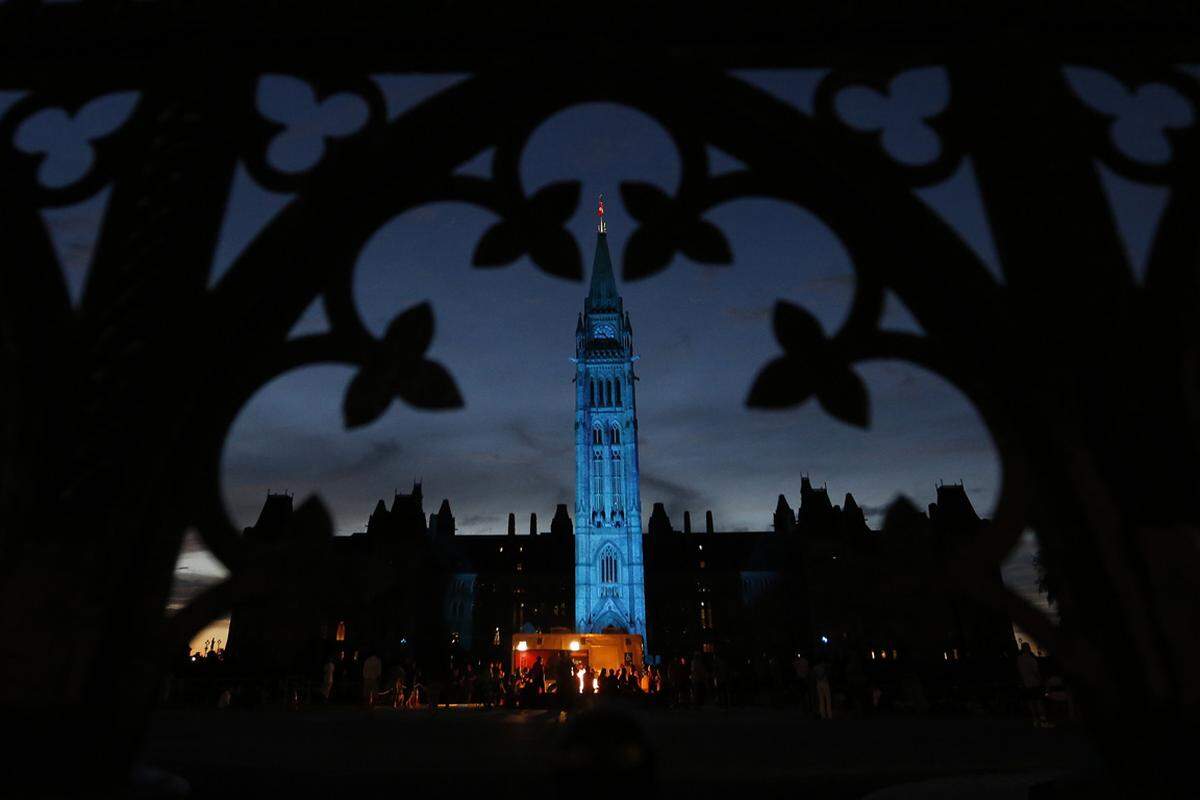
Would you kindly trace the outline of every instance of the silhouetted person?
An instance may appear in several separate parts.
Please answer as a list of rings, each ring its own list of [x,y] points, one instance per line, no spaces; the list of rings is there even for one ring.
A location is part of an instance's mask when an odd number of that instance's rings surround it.
[[[685,659],[681,657],[672,661],[668,670],[668,680],[675,705],[684,705],[687,701],[689,674]]]
[[[413,676],[411,680],[411,685],[408,691],[408,695],[405,702],[405,707],[409,709],[415,709],[419,708],[422,693],[424,688],[420,680],[420,673],[414,670]]]
[[[532,688],[531,694],[535,695],[539,695],[544,692],[545,682],[545,677],[544,668],[541,656],[537,656],[534,664],[530,670],[529,677]]]
[[[336,668],[333,658],[329,656],[326,660],[323,667],[322,683],[320,693],[323,698],[325,703],[329,703],[332,698],[333,687]]]
[[[382,673],[382,663],[377,655],[373,654],[364,661],[363,668],[363,695],[368,707],[373,707],[379,687],[379,679]]]
[[[402,664],[396,667],[392,673],[391,685],[392,697],[392,707],[397,708],[403,707],[407,682],[407,674]]]
[[[635,787],[646,796],[656,796],[655,759],[649,740],[635,719],[612,710],[599,710],[580,714],[571,721],[562,740],[556,771],[557,795],[565,797],[615,797],[630,794],[630,787]]]
[[[717,701],[722,707],[727,709],[730,704],[730,691],[731,671],[726,660],[718,653],[714,658],[714,682]]]
[[[793,674],[796,681],[800,708],[802,714],[807,715],[811,713],[812,707],[812,689],[810,679],[810,665],[808,660],[802,652],[797,652],[792,664]]]
[[[709,677],[707,668],[700,653],[696,653],[692,659],[691,668],[691,678],[692,698],[694,703],[697,707],[701,707],[706,703]]]
[[[574,691],[573,671],[570,659],[566,657],[560,657],[555,666],[555,690],[558,707],[562,710],[569,708]]]
[[[813,675],[816,687],[818,712],[821,719],[832,719],[832,698],[830,678],[830,667],[826,660],[822,658],[813,668]]]

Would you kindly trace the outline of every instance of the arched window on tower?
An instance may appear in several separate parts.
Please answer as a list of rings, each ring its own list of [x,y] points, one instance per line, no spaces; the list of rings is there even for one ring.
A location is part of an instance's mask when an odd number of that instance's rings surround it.
[[[601,582],[610,584],[618,582],[618,563],[614,552],[608,551],[601,557],[600,566]]]
[[[596,388],[595,381],[591,379],[590,384],[590,399],[589,404],[594,407],[596,403]]]
[[[617,407],[622,406],[622,402],[621,383],[619,379],[615,381],[615,403]]]
[[[611,429],[611,440],[613,444],[620,444],[621,439],[620,430],[617,426]]]
[[[594,514],[603,510],[603,491],[604,487],[603,460],[602,451],[597,448],[593,455],[592,479],[593,497],[592,509]],[[595,428],[595,436],[598,438],[601,434],[599,428]]]
[[[618,509],[622,508],[622,502],[621,498],[624,475],[623,465],[621,459],[619,451],[614,449],[612,453],[611,474],[611,483],[614,508]]]
[[[613,406],[612,385],[611,380],[605,382],[606,404],[608,406]]]
[[[600,427],[593,428],[593,443],[597,445],[602,444],[602,433]]]

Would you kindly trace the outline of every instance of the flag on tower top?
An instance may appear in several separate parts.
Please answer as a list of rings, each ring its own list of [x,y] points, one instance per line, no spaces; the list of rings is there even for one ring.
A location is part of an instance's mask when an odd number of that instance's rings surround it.
[[[597,229],[599,233],[604,233],[606,229],[604,218],[604,207],[603,194],[599,195],[597,214],[598,218],[598,225]]]

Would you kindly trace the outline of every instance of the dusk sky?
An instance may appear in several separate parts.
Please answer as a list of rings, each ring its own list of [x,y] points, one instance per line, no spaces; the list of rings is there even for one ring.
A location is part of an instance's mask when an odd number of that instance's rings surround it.
[[[638,401],[643,520],[662,501],[678,527],[684,511],[713,511],[719,530],[766,530],[780,492],[796,506],[802,473],[827,486],[835,504],[851,491],[876,527],[887,504],[903,493],[921,507],[933,500],[936,481],[963,482],[979,513],[989,515],[996,498],[999,465],[988,434],[972,406],[938,377],[901,362],[872,362],[858,369],[870,392],[871,426],[863,431],[838,423],[812,401],[788,411],[750,411],[743,403],[756,372],[780,353],[771,330],[771,306],[781,298],[809,309],[829,333],[837,329],[848,310],[855,274],[842,244],[816,217],[773,200],[743,200],[720,207],[706,217],[726,233],[735,258],[731,267],[703,267],[678,256],[666,271],[635,283],[620,278],[621,253],[634,224],[620,202],[622,180],[650,181],[673,194],[680,175],[679,158],[667,134],[650,118],[618,105],[579,105],[548,120],[529,142],[521,164],[526,193],[558,180],[582,180],[582,201],[570,223],[589,269],[595,244],[595,197],[605,193],[610,245],[640,354]],[[354,292],[362,317],[377,334],[402,309],[428,300],[437,326],[429,354],[455,377],[467,405],[457,412],[424,413],[396,403],[375,424],[348,433],[341,424],[341,401],[352,370],[336,365],[298,370],[264,387],[243,411],[224,449],[224,496],[236,525],[252,525],[267,492],[319,493],[332,512],[339,535],[362,530],[375,502],[422,479],[428,513],[448,497],[462,533],[502,533],[509,512],[516,512],[523,533],[532,511],[546,530],[557,502],[573,507],[573,333],[587,285],[548,276],[525,259],[501,270],[472,269],[472,252],[494,215],[466,204],[438,204],[406,212],[381,228],[359,256]],[[844,92],[838,110],[851,125],[884,129],[884,142],[892,156],[912,164],[930,160],[938,153],[938,137],[921,121],[944,107],[949,88],[940,68],[904,73],[884,97],[866,89]],[[322,136],[352,133],[362,121],[362,102],[338,95],[317,106],[304,83],[276,76],[262,80],[259,103],[264,113],[294,125],[274,141],[269,156],[282,169],[303,169],[320,156]],[[1114,116],[1117,146],[1136,158],[1154,162],[1170,154],[1162,128],[1191,124],[1189,108],[1162,86],[1130,91],[1097,72],[1071,70],[1072,84],[1091,105]],[[46,182],[70,180],[89,156],[83,140],[119,123],[134,99],[117,97],[17,134],[26,148],[52,150],[41,175]],[[950,181],[921,194],[1001,278],[969,160]],[[289,198],[264,191],[239,169],[214,269],[213,282]],[[1100,169],[1132,263],[1141,268],[1166,192],[1119,179]],[[46,214],[76,297],[85,277],[106,196]],[[743,73],[749,81],[807,111],[821,71]],[[458,80],[455,76],[396,77],[378,77],[394,115]],[[180,562],[179,597],[222,572],[192,540]],[[1032,586],[1028,538],[1005,569],[1010,583],[1028,591]],[[920,332],[905,308],[893,296],[884,322],[889,327]],[[315,306],[296,332],[321,330],[325,315]],[[463,165],[463,171],[489,175],[490,151]],[[714,172],[736,166],[732,159],[713,151]]]

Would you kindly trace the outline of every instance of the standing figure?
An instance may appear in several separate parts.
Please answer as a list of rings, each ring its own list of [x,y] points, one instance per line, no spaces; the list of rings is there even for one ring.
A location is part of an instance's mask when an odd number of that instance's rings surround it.
[[[826,660],[822,659],[813,667],[813,674],[815,681],[819,715],[821,719],[832,719],[832,708],[830,676],[830,667]]]
[[[324,664],[323,669],[322,683],[320,693],[325,703],[331,702],[336,667],[332,656],[327,658]]]
[[[372,654],[365,661],[363,665],[363,693],[366,704],[369,708],[374,704],[379,687],[379,681],[382,671],[382,663],[377,655]]]

